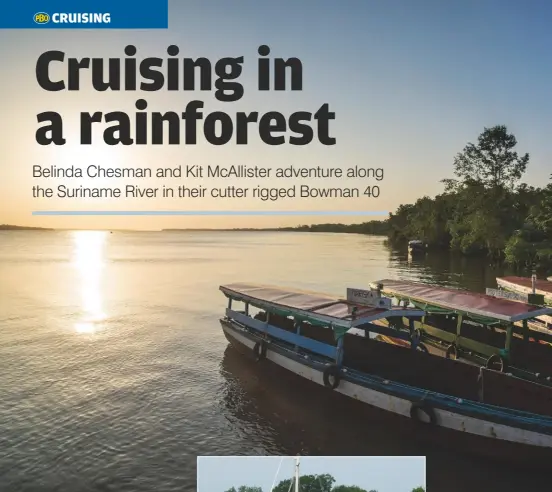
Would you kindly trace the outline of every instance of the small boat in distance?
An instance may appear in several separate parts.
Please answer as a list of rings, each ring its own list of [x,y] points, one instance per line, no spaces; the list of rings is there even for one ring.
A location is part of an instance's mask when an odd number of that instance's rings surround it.
[[[347,397],[395,416],[446,443],[499,458],[530,461],[534,465],[547,467],[552,459],[552,389],[508,374],[450,359],[429,355],[414,324],[427,313],[419,307],[393,306],[390,298],[382,295],[381,284],[368,290],[348,289],[346,299],[316,293],[256,284],[238,283],[219,286],[229,302],[225,314],[220,321],[225,336],[237,350],[261,363],[271,363],[313,383],[313,389],[322,387],[336,394],[336,398]],[[409,349],[376,340],[373,333],[409,341]],[[408,320],[410,332],[390,327],[396,322]],[[390,326],[381,326],[375,322],[388,319]],[[243,304],[243,308],[235,307],[236,303]]]
[[[424,242],[420,240],[410,240],[408,243],[408,250],[409,254],[413,255],[417,254],[421,254],[426,252],[426,246]]]

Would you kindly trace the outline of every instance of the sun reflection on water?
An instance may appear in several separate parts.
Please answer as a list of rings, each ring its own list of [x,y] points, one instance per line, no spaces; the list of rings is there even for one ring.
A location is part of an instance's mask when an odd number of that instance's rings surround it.
[[[77,333],[94,333],[101,328],[101,323],[106,317],[103,306],[102,288],[101,284],[105,260],[104,252],[107,234],[103,231],[73,231],[73,238],[74,247],[73,254],[73,264],[79,275],[79,283],[81,299],[82,317],[74,326]]]

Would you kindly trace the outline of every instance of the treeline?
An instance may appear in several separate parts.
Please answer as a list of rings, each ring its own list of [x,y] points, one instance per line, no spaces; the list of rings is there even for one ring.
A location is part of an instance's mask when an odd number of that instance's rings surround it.
[[[325,224],[303,225],[295,227],[288,227],[280,228],[277,230],[284,231],[311,232],[352,233],[378,235],[386,236],[390,233],[390,228],[387,220],[374,220],[359,224]]]
[[[300,488],[300,492],[378,492],[374,489],[368,490],[364,489],[355,485],[335,485],[335,480],[333,476],[329,474],[321,474],[319,475],[309,475],[301,476],[299,482]],[[286,479],[278,483],[271,492],[288,492],[293,491],[294,479]],[[256,486],[246,486],[242,485],[237,488],[232,487],[225,492],[263,492],[263,488]],[[422,486],[413,488],[411,492],[426,492]]]
[[[539,189],[519,182],[529,163],[529,154],[520,155],[514,150],[517,144],[515,136],[508,133],[505,125],[484,129],[476,144],[469,143],[454,159],[454,179],[444,180],[445,192],[433,198],[424,197],[409,205],[402,205],[388,219],[388,235],[391,242],[402,242],[412,239],[421,239],[431,248],[456,250],[466,254],[485,254],[495,260],[503,260],[517,266],[552,268],[552,182]]]
[[[51,229],[36,227],[19,226],[6,224],[0,224],[0,230],[12,231],[25,230],[53,230]]]
[[[322,224],[279,229],[312,232],[335,232],[386,235],[391,244],[400,244],[412,239],[422,240],[431,249],[456,251],[468,255],[486,255],[496,262],[504,261],[514,266],[542,269],[552,269],[552,181],[539,188],[519,183],[529,164],[529,154],[519,155],[515,149],[517,145],[516,137],[508,132],[506,126],[487,128],[479,135],[477,143],[470,143],[455,157],[453,166],[454,178],[444,180],[444,192],[433,198],[426,196],[417,200],[414,204],[402,205],[386,220],[349,225],[341,224]]]

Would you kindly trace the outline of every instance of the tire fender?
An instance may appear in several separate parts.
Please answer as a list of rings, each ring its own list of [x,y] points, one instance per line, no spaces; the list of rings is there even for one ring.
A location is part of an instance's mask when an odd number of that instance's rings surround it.
[[[452,343],[448,347],[446,351],[446,358],[448,359],[457,360],[458,356],[458,350],[456,344]]]
[[[266,342],[263,340],[256,342],[254,347],[253,350],[256,357],[256,360],[259,361],[266,358],[267,348]]]
[[[427,346],[422,343],[419,343],[417,346],[417,351],[419,351],[426,354],[429,354],[429,350],[428,350]]]
[[[332,364],[332,365],[327,366],[323,373],[323,381],[325,386],[331,389],[335,389],[339,386],[340,382],[340,371],[337,366]],[[334,382],[330,381],[330,377],[333,377],[333,381]]]
[[[413,402],[410,411],[410,415],[412,419],[418,422],[426,424],[435,425],[437,422],[437,417],[434,409],[425,402],[422,401],[418,402]],[[419,417],[423,413],[426,415],[429,421],[429,423]]]

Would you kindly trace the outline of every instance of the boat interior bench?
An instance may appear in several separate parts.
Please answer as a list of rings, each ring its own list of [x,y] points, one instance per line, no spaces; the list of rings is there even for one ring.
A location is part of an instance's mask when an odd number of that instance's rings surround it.
[[[513,364],[522,369],[530,369],[548,375],[552,375],[552,360],[550,347],[537,342],[529,342],[524,340],[518,336],[513,336],[511,343],[511,355]],[[463,322],[461,329],[461,336],[476,341],[498,348],[503,348],[506,343],[506,331],[501,328],[494,329],[483,326],[478,326]],[[427,323],[455,334],[457,329],[455,319],[441,319],[437,316],[426,316]]]

